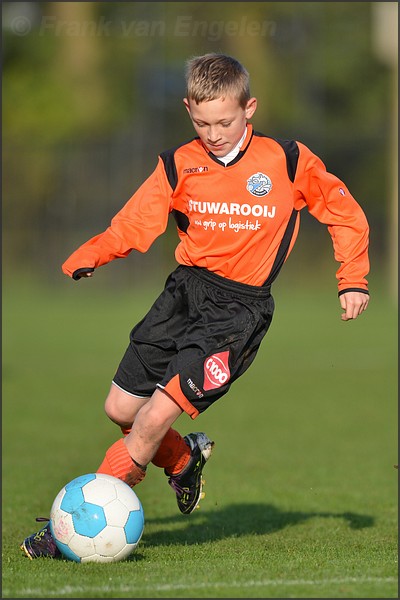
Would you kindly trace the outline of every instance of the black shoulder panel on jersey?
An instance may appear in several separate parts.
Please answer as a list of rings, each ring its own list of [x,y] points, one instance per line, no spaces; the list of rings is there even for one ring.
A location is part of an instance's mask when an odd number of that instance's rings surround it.
[[[199,138],[196,137],[191,140],[178,145],[161,153],[160,157],[163,161],[167,177],[172,189],[175,190],[176,184],[177,186],[178,176],[175,161],[175,154],[177,150],[183,146],[192,142],[194,140]]]
[[[296,141],[292,140],[282,140],[276,139],[275,141],[280,144],[284,151],[286,156],[287,168],[289,178],[291,182],[294,182],[295,177],[296,173],[298,160],[299,156],[299,149]]]
[[[175,161],[175,152],[185,144],[182,144],[176,147],[165,151],[160,154],[160,156],[164,164],[165,171],[170,185],[173,190],[175,190],[178,180],[178,175],[176,166]],[[171,213],[175,220],[178,228],[183,232],[186,233],[189,225],[189,220],[187,216],[179,210],[173,209]]]
[[[170,185],[174,191],[177,184],[178,175],[177,177],[177,171],[174,158],[176,148],[160,153],[160,156],[163,161],[166,174]]]
[[[271,137],[266,135],[259,132],[254,132],[254,135],[260,137],[268,137],[276,142],[281,146],[285,153],[286,158],[288,177],[293,184],[295,177],[296,173],[299,154],[299,149],[297,143],[293,140],[283,140]]]

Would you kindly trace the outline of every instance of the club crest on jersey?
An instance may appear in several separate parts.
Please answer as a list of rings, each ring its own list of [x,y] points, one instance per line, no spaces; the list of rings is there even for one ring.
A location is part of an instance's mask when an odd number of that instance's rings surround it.
[[[246,189],[253,195],[257,197],[261,197],[267,195],[271,191],[272,187],[272,183],[270,178],[266,175],[260,172],[254,174],[247,180],[247,184]]]
[[[226,384],[230,378],[230,372],[228,363],[229,355],[229,351],[214,354],[206,359],[204,363],[204,380],[203,389],[206,391],[218,388]]]

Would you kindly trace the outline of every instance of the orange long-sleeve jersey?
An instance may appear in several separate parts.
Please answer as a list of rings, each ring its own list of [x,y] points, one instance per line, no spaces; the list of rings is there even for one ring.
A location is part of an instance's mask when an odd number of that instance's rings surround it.
[[[226,166],[208,151],[198,137],[160,155],[157,166],[154,171],[113,218],[108,228],[79,247],[62,266],[64,273],[78,279],[80,270],[94,269],[117,258],[125,257],[134,249],[145,253],[156,238],[165,231],[171,214],[175,217],[179,239],[175,252],[177,262],[184,265],[203,267],[223,277],[254,286],[268,285],[272,283],[292,249],[297,236],[301,209],[305,207],[319,221],[327,226],[332,239],[335,258],[340,264],[337,274],[339,293],[352,289],[368,291],[366,276],[369,271],[368,247],[369,229],[365,214],[342,181],[327,171],[322,161],[303,144],[295,141],[280,141],[253,131],[252,125],[248,124],[246,137],[237,157]]]

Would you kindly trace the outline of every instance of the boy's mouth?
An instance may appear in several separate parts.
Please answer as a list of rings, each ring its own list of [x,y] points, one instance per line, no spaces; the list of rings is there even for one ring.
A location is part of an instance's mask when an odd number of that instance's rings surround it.
[[[208,143],[208,147],[213,151],[217,151],[221,150],[225,147],[225,143],[219,144],[214,144]]]

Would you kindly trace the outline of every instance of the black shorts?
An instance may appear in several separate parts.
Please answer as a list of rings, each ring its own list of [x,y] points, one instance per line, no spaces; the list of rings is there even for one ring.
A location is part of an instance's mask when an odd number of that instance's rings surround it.
[[[202,268],[180,266],[168,277],[164,289],[147,314],[130,332],[130,342],[113,380],[122,390],[137,396],[151,396],[157,386],[162,389],[188,414],[194,418],[227,392],[233,382],[245,372],[255,358],[258,348],[270,325],[274,310],[274,302],[269,288],[252,286],[228,280]]]

